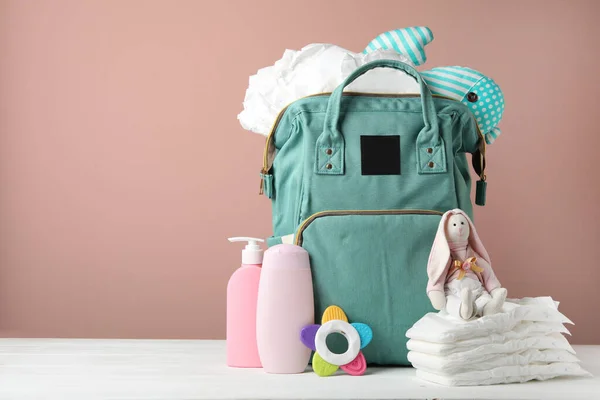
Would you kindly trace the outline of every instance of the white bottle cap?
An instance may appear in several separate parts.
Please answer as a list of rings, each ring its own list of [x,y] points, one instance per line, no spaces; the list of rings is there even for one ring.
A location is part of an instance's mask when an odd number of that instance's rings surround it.
[[[231,242],[237,242],[244,241],[248,242],[244,250],[242,250],[242,264],[252,264],[250,265],[262,264],[263,260],[263,255],[264,251],[257,242],[264,242],[263,239],[247,237],[233,237],[228,239]]]

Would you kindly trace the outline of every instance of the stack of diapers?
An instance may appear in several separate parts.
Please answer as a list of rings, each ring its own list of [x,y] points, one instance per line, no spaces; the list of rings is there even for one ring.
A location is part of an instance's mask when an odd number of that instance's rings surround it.
[[[532,380],[545,380],[562,376],[589,376],[590,374],[581,367],[573,349],[563,334],[570,334],[564,324],[573,324],[570,320],[558,311],[558,303],[549,297],[516,299],[507,299],[502,313],[468,321],[464,321],[451,316],[444,311],[437,313],[429,313],[417,322],[407,333],[408,358],[416,370],[417,378],[448,386],[461,386],[524,382]]]

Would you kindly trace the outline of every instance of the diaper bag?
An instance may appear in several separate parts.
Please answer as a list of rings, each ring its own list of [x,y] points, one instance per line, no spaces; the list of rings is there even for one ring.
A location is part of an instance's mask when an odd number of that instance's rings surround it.
[[[485,141],[470,110],[459,101],[432,95],[419,73],[409,65],[395,60],[376,60],[357,69],[331,93],[324,93],[297,100],[281,111],[267,140],[261,177],[261,192],[272,200],[273,236],[267,240],[270,246],[281,242],[283,237],[293,236],[293,242],[305,248],[310,255],[313,278],[316,323],[328,305],[339,305],[351,319],[372,326],[374,337],[370,345],[363,350],[369,364],[408,365],[405,333],[415,322],[432,309],[426,294],[428,257],[442,213],[452,208],[462,208],[472,219],[471,181],[466,153],[471,153],[473,166],[478,176],[476,203],[483,205],[485,201]],[[344,92],[344,88],[369,70],[380,67],[393,68],[409,74],[420,84],[420,94],[373,94]]]

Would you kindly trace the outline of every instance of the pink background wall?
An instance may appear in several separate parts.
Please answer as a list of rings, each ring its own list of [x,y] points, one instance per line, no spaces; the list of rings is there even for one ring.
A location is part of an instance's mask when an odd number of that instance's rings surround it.
[[[249,76],[280,58],[285,48],[298,49],[311,42],[331,42],[359,52],[375,34],[402,26],[429,25],[437,38],[427,47],[428,67],[457,64],[474,67],[493,77],[505,91],[507,107],[499,141],[489,151],[488,206],[476,209],[477,224],[501,279],[512,297],[550,295],[561,301],[561,309],[575,322],[573,343],[599,343],[600,263],[594,256],[599,246],[600,196],[598,106],[598,51],[600,1],[545,1],[499,2],[305,1],[300,4],[275,1],[0,1],[0,334],[6,336],[174,338],[224,338],[226,280],[238,266],[241,248],[225,241],[230,235],[270,235],[270,202],[257,194],[264,138],[241,129],[237,120]]]

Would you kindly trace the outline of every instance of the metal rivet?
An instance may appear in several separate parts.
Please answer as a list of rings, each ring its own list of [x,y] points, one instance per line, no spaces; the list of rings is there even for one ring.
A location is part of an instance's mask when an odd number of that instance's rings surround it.
[[[427,148],[426,152],[431,154],[433,151],[433,149],[431,148]]]
[[[325,153],[328,155],[331,155],[333,153],[332,149],[326,149]]]
[[[331,170],[333,166],[331,165],[333,164],[329,164],[329,163],[325,165],[326,169]]]
[[[429,162],[428,165],[430,168],[433,168],[435,164],[433,162]]]

